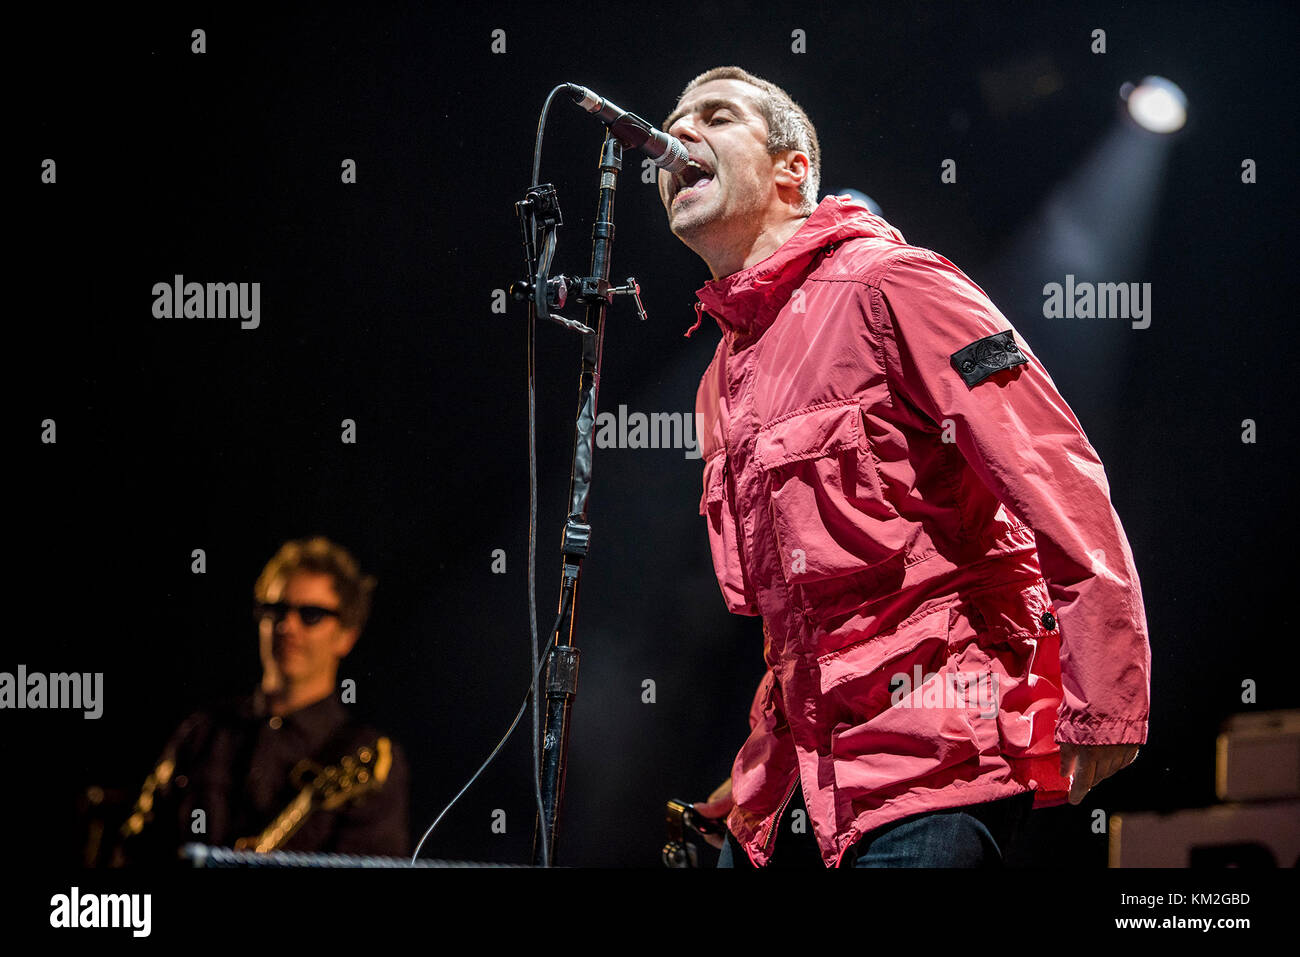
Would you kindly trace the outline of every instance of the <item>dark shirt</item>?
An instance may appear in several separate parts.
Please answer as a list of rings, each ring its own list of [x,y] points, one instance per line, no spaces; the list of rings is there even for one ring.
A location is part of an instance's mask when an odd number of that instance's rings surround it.
[[[284,716],[271,716],[260,692],[227,706],[191,715],[173,734],[160,760],[174,762],[169,781],[155,792],[151,817],[140,836],[127,841],[127,861],[175,860],[177,849],[190,841],[232,848],[238,839],[258,836],[293,800],[301,789],[290,780],[293,768],[307,757],[321,766],[335,765],[364,746],[374,749],[381,734],[352,721],[345,707],[334,695]],[[402,750],[393,743],[391,768],[386,781],[333,811],[317,807],[295,833],[277,849],[287,850],[399,856],[409,854],[409,766]]]

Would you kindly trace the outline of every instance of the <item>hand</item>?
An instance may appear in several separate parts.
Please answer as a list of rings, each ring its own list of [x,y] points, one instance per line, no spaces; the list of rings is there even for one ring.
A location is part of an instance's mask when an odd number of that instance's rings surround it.
[[[1069,803],[1076,805],[1081,802],[1089,790],[1133,761],[1139,752],[1139,746],[1135,744],[1105,745],[1078,745],[1060,742],[1060,773],[1071,779]]]
[[[694,811],[700,816],[710,818],[725,818],[734,806],[731,794],[732,779],[728,777],[709,797],[707,801],[694,803]],[[718,834],[713,835],[700,835],[715,849],[721,849],[725,841],[725,836]]]

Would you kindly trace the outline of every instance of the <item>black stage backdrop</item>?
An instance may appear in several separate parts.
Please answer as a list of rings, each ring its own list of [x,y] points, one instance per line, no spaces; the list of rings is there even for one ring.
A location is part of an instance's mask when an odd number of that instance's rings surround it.
[[[411,755],[413,840],[481,762],[514,715],[528,684],[525,312],[493,310],[495,298],[522,270],[514,203],[528,186],[534,133],[544,96],[557,82],[580,82],[659,123],[697,72],[733,62],[784,86],[808,111],[822,139],[824,192],[863,189],[912,243],[937,249],[978,281],[1037,351],[1100,453],[1143,580],[1153,653],[1151,733],[1138,761],[1076,806],[1038,812],[1016,862],[1095,870],[1107,862],[1093,814],[1212,805],[1215,733],[1229,714],[1297,706],[1290,605],[1295,527],[1294,128],[1296,12],[1288,3],[999,6],[959,3],[771,7],[704,0],[679,6],[297,5],[248,12],[187,4],[86,14],[28,6],[11,21],[11,145],[4,153],[18,208],[11,222],[8,446],[12,450],[10,620],[0,671],[103,672],[103,713],[4,711],[4,806],[17,859],[38,861],[75,884],[83,836],[76,806],[87,786],[136,790],[173,726],[194,707],[254,687],[259,671],[250,607],[253,578],[283,539],[322,533],[348,546],[379,580],[372,622],[340,675],[357,683],[356,713],[392,733]],[[580,689],[574,716],[560,861],[575,866],[658,868],[666,798],[701,799],[728,774],[761,665],[761,622],[727,614],[713,577],[699,504],[701,464],[682,449],[598,449],[590,516],[594,529],[579,602]],[[1047,241],[1053,198],[1119,123],[1121,83],[1168,75],[1187,92],[1191,115],[1155,180],[1149,232],[1109,279],[1152,284],[1151,326],[1043,318],[1041,286],[1071,270],[1042,271],[1021,253]],[[686,340],[704,264],[669,234],[657,195],[631,152],[618,192],[613,278],[639,277],[649,322],[621,298],[608,319],[600,411],[688,413],[719,334],[711,319]],[[541,628],[554,618],[577,379],[578,337],[550,325],[538,330],[539,521],[537,595]],[[443,823],[423,852],[434,858],[526,863],[534,818],[525,725]],[[542,178],[557,184],[566,219],[557,266],[570,274],[587,269],[601,125],[558,99],[547,132]],[[153,285],[180,275],[193,282],[260,282],[260,322],[153,318]],[[1080,200],[1126,240],[1129,211],[1084,193]],[[956,159],[956,182],[942,182],[943,160]]]

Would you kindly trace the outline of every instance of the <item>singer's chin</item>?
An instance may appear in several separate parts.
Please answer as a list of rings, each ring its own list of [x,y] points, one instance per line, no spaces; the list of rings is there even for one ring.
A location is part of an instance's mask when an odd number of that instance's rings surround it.
[[[670,229],[674,235],[689,245],[688,239],[701,235],[708,223],[707,219],[688,209],[684,209],[670,214]]]
[[[674,236],[689,246],[689,240],[693,233],[688,227],[677,221],[672,221],[670,224],[670,230]]]

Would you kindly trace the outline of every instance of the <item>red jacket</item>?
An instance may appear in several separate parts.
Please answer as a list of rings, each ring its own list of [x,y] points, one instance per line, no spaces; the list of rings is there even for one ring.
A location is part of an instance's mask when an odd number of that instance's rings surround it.
[[[1036,791],[1035,807],[1064,803],[1069,783],[1059,775],[1059,741],[1081,744],[1144,743],[1147,731],[1150,655],[1139,578],[1097,454],[1031,348],[977,286],[947,259],[907,243],[895,228],[849,200],[827,197],[794,236],[760,264],[703,286],[697,306],[715,316],[724,334],[696,396],[704,475],[700,512],[707,520],[716,576],[730,611],[763,617],[767,671],[753,703],[750,735],[734,761],[730,828],[758,866],[768,862],[779,816],[801,780],[812,827],[828,867],[866,831],[908,815]]]

